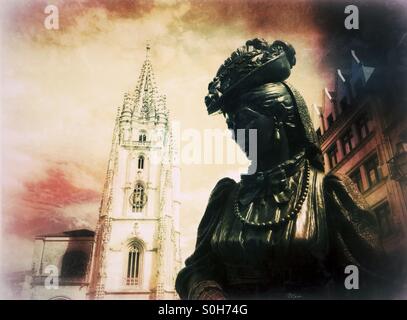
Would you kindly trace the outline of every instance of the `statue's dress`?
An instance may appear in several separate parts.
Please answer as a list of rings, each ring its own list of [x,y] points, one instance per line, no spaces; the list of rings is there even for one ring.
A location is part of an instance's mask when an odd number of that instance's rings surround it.
[[[378,291],[384,283],[381,275],[383,268],[383,251],[378,237],[379,233],[375,216],[368,208],[363,198],[348,178],[335,175],[327,175],[309,166],[302,160],[283,168],[288,188],[288,202],[281,204],[269,186],[273,186],[273,175],[257,174],[250,176],[242,176],[242,180],[238,183],[228,178],[221,179],[212,191],[206,210],[199,226],[195,251],[186,261],[186,265],[180,272],[176,281],[176,289],[182,299],[197,299],[206,287],[216,287],[222,289],[226,298],[249,299],[331,298],[378,297]],[[358,290],[348,290],[345,286],[345,280],[348,275],[354,276],[355,268],[351,267],[345,272],[345,268],[350,265],[356,266],[358,270]],[[299,200],[303,196],[301,208],[295,215],[290,216],[291,209]],[[308,184],[306,196],[299,194],[305,187],[301,184]],[[261,226],[262,222],[271,222],[271,226]],[[258,184],[259,179],[269,182]],[[280,223],[284,217],[286,222]],[[253,203],[251,210],[247,209]]]

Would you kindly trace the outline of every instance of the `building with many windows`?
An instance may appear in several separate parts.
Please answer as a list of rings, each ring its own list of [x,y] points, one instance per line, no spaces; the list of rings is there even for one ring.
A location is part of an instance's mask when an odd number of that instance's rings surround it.
[[[405,159],[407,131],[406,111],[404,113],[401,99],[390,104],[383,92],[383,74],[382,69],[364,65],[353,51],[350,53],[351,65],[347,70],[337,70],[333,88],[323,90],[323,105],[318,108],[320,120],[320,126],[317,131],[319,135],[325,163],[325,173],[331,172],[345,174],[351,178],[365,198],[378,218],[385,247],[390,252],[397,250],[405,238],[407,215],[405,176],[401,173],[400,158]],[[399,163],[395,165],[397,159]]]

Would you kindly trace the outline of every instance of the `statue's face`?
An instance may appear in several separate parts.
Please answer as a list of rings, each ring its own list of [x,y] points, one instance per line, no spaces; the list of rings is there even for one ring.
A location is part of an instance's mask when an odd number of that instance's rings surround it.
[[[229,105],[231,111],[226,113],[226,120],[228,128],[232,130],[235,140],[250,159],[250,154],[252,146],[249,145],[250,139],[250,129],[257,129],[257,148],[256,153],[259,158],[267,154],[272,155],[276,153],[288,152],[288,150],[297,151],[297,147],[303,138],[299,132],[299,117],[290,94],[282,83],[269,83],[250,91],[239,98],[235,105]],[[239,129],[245,130],[245,138],[243,144],[239,139],[242,135]]]
[[[273,151],[278,152],[282,150],[280,148],[282,143],[288,144],[287,134],[293,136],[297,128],[297,117],[294,109],[292,100],[290,95],[286,94],[271,96],[266,95],[264,99],[256,99],[251,102],[243,102],[232,110],[226,114],[226,121],[228,128],[233,131],[235,140],[246,154],[249,156],[249,142],[252,143],[249,138],[250,129],[257,129],[257,156],[260,157]],[[244,144],[237,140],[243,135],[237,131],[242,128],[245,132],[245,137]]]
[[[257,143],[257,156],[261,156],[266,153],[271,151],[273,148],[275,137],[275,117],[271,111],[264,108],[253,106],[244,106],[226,114],[226,122],[229,129],[233,131],[233,136],[235,140],[246,154],[249,155],[250,148],[249,143]],[[254,129],[257,130],[257,140],[249,139],[250,129]],[[244,144],[238,140],[242,135],[242,131],[238,133],[239,129],[244,131]]]

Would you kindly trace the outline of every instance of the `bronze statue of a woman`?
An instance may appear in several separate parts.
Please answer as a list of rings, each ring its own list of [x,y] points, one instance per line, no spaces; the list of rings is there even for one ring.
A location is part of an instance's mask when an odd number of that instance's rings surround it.
[[[221,179],[212,191],[206,210],[199,226],[195,251],[187,260],[176,281],[176,289],[182,299],[267,299],[376,297],[386,285],[384,273],[384,253],[380,242],[376,219],[351,181],[346,176],[324,175],[322,157],[317,138],[305,102],[296,89],[285,81],[296,61],[294,47],[280,40],[270,44],[261,39],[253,39],[237,50],[226,60],[209,86],[209,93],[205,99],[208,113],[220,112],[225,116],[228,128],[234,132],[239,129],[257,129],[257,161],[255,174],[242,175],[240,183],[228,178]],[[359,282],[356,289],[345,286],[347,267],[357,268]]]

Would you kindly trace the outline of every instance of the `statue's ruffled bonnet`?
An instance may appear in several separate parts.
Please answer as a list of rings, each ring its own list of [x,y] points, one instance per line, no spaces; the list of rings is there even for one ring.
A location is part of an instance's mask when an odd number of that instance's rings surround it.
[[[225,61],[219,68],[215,77],[208,85],[208,93],[205,99],[208,115],[217,112],[227,113],[234,105],[233,100],[249,90],[270,82],[280,82],[284,84],[291,95],[299,114],[305,135],[305,152],[310,161],[311,165],[320,170],[323,170],[323,159],[318,139],[311,120],[308,109],[304,100],[300,94],[291,84],[284,82],[289,76],[292,68],[296,63],[295,50],[292,45],[286,42],[278,40],[270,44],[263,39],[256,38],[247,41],[245,45],[235,50]]]

